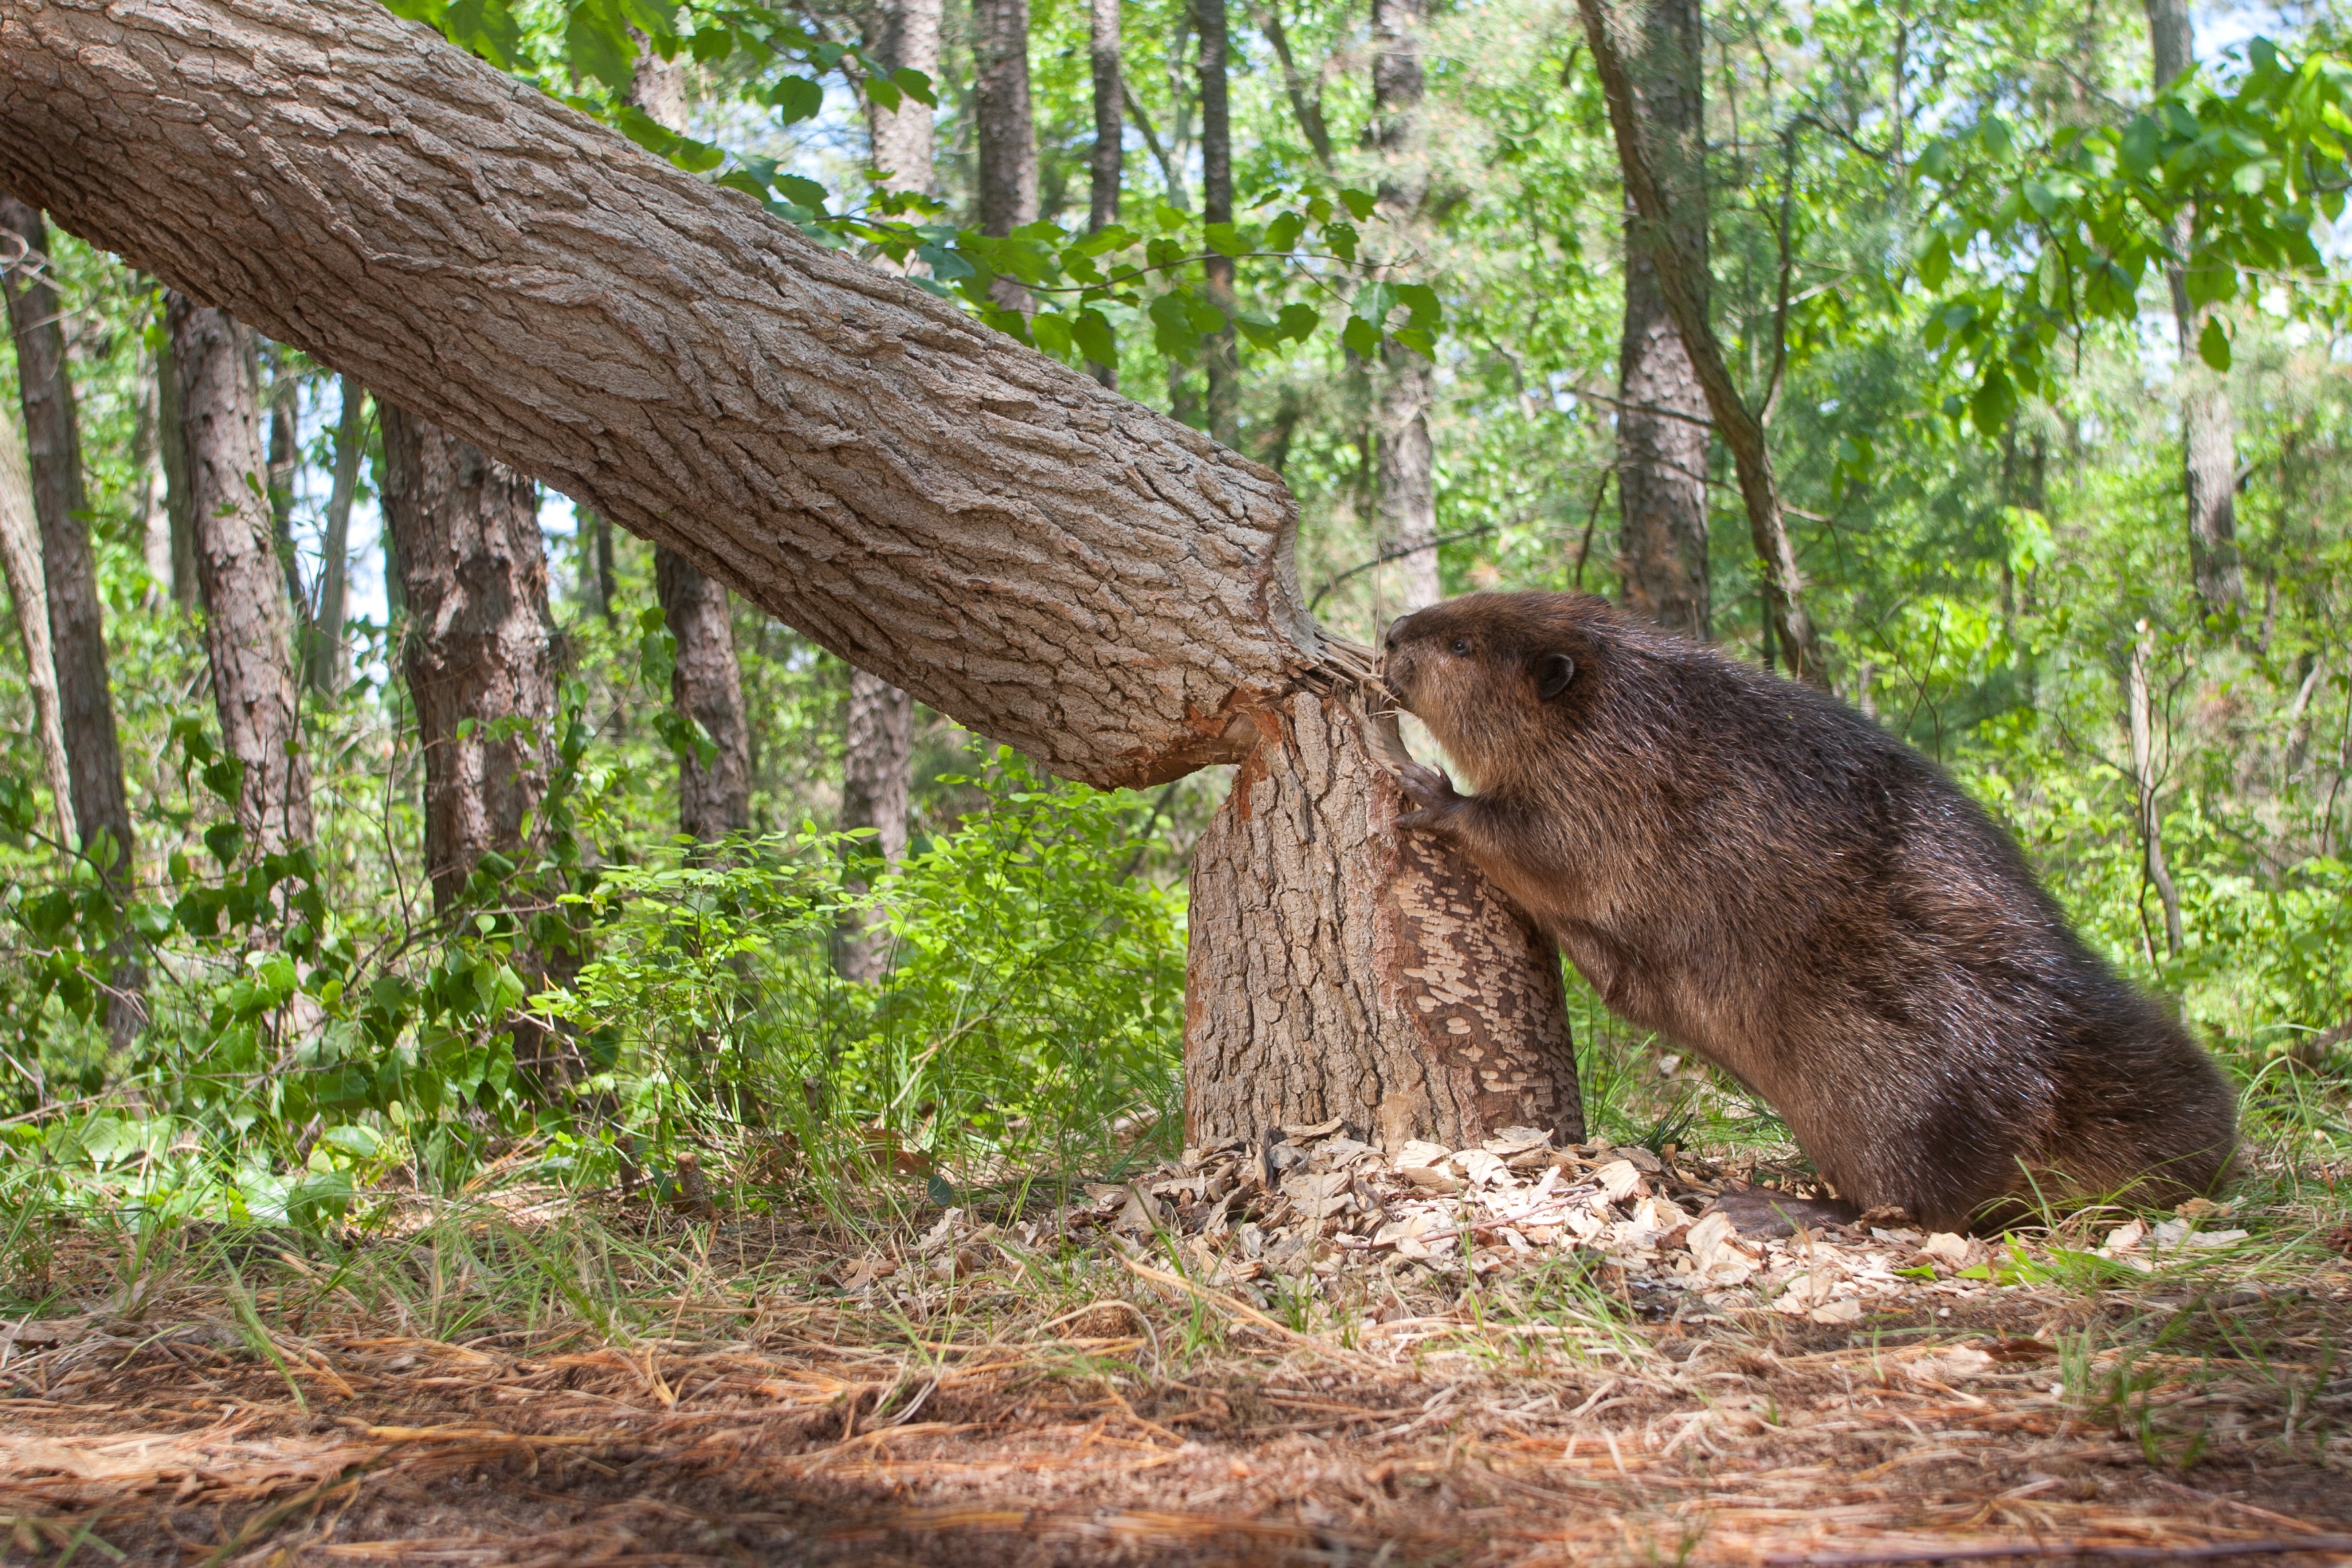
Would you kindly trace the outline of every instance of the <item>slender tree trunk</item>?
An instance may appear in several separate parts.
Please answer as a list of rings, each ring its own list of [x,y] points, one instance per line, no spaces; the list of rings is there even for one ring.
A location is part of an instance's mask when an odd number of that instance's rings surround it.
[[[2240,554],[2234,533],[2234,494],[2236,484],[2236,421],[2225,382],[2204,363],[2197,345],[2213,314],[2210,307],[2191,304],[2185,271],[2178,266],[2167,268],[2179,342],[2184,450],[2183,475],[2190,563],[2200,605],[2206,615],[2242,616],[2247,607]],[[2151,40],[2157,87],[2167,87],[2194,66],[2193,37],[2187,0],[2144,0]],[[2185,257],[2191,240],[2194,217],[2182,214],[2173,235],[2174,248]]]
[[[367,436],[366,393],[357,382],[346,376],[341,380],[341,405],[331,492],[325,520],[320,594],[308,675],[312,689],[331,699],[341,694],[347,676],[349,658],[345,635],[348,614],[349,529]]]
[[[1297,62],[1279,14],[1271,4],[1256,6],[1252,14],[1275,53],[1284,76],[1286,92],[1296,118],[1318,163],[1328,172],[1334,165],[1334,149],[1322,111],[1320,88],[1310,95]]]
[[[1001,237],[1035,220],[1038,215],[1039,184],[1028,62],[1029,12],[1027,0],[974,0],[972,7],[978,213],[982,233]],[[1032,307],[1027,290],[1011,279],[999,278],[991,291],[1000,305],[1026,311]]]
[[[2153,659],[2154,638],[2147,621],[2137,622],[2127,669],[2127,716],[2136,796],[2136,824],[2141,838],[2145,876],[2158,893],[2164,913],[2167,956],[2179,957],[2184,940],[2179,896],[2166,862],[2157,791],[2158,786],[2149,668]],[[2156,962],[2151,942],[2150,962]]]
[[[16,350],[34,507],[39,529],[50,646],[55,666],[62,730],[71,773],[72,814],[83,846],[114,886],[128,889],[135,875],[135,851],[110,690],[102,609],[86,515],[77,419],[58,297],[47,275],[48,237],[40,211],[10,196],[0,195],[0,262],[4,262],[6,305]],[[129,1025],[118,1018],[114,1031],[121,1036]]]
[[[932,110],[909,97],[891,110],[869,103],[867,109],[874,163],[887,190],[929,195],[935,184],[935,153]],[[941,0],[887,0],[877,7],[877,23],[868,43],[869,49],[891,69],[918,69],[937,83],[940,78]]]
[[[268,493],[274,543],[283,574],[289,608],[297,629],[297,645],[307,647],[310,605],[291,531],[295,483],[301,465],[298,427],[299,378],[288,370],[282,351],[271,344],[264,356],[268,373],[266,391],[268,420],[267,489]]]
[[[53,796],[60,843],[69,846],[77,841],[70,765],[61,721],[61,706],[51,637],[40,531],[25,449],[13,417],[0,411],[0,561],[16,615],[34,710],[35,726]]]
[[[1673,206],[1649,157],[1638,102],[1624,61],[1626,30],[1610,0],[1579,0],[1587,41],[1607,100],[1622,178],[1665,303],[1697,378],[1716,429],[1732,453],[1774,637],[1792,674],[1826,689],[1828,674],[1819,640],[1804,605],[1802,581],[1787,531],[1761,418],[1744,401],[1733,381],[1707,315],[1705,261],[1688,254],[1675,234]]]
[[[1095,140],[1089,161],[1089,233],[1097,232],[1118,220],[1123,174],[1123,110],[1124,88],[1121,33],[1121,0],[1090,0],[1090,58]],[[1088,371],[1104,387],[1117,389],[1118,365],[1088,362]]]
[[[1392,1151],[1416,1136],[1463,1148],[1511,1125],[1543,1127],[1564,1142],[1581,1141],[1583,1123],[1557,952],[1475,868],[1428,835],[1397,829],[1402,795],[1368,758],[1358,716],[1344,701],[1304,693],[1258,721],[1263,736],[1193,856],[1185,1055],[1188,1142],[1260,1135],[1270,1127],[1340,1120],[1352,1135]]]
[[[679,749],[677,788],[680,830],[700,842],[715,841],[750,826],[750,773],[748,723],[727,591],[681,554],[656,544],[655,586],[677,649],[672,676],[673,701],[679,715],[700,728],[711,749],[707,755],[698,743]],[[638,55],[632,93],[638,107],[669,130],[684,131],[687,107],[682,67],[645,48]],[[920,114],[923,107],[908,100],[907,107]]]
[[[530,479],[484,456],[478,449],[392,405],[379,404],[385,458],[384,516],[410,613],[402,658],[425,760],[425,855],[437,910],[460,902],[467,880],[486,851],[519,860],[527,849],[524,832],[547,788],[555,688],[546,566],[537,521],[537,487]]]
[[[135,411],[132,465],[138,479],[135,519],[144,563],[158,594],[168,594],[172,579],[172,548],[167,501],[168,483],[163,462],[162,439],[161,355],[144,353],[134,387]]]
[[[872,829],[874,837],[854,852],[869,866],[892,867],[903,860],[908,847],[913,708],[906,693],[878,677],[853,668],[846,707],[845,765],[839,826],[845,832]],[[835,966],[845,978],[862,982],[878,979],[889,966],[889,944],[880,921],[866,914],[845,915],[835,945]],[[856,874],[849,879],[852,889],[861,892],[871,884],[866,874]]]
[[[1202,161],[1204,222],[1211,225],[1233,223],[1234,203],[1229,95],[1226,0],[1192,0],[1193,22],[1201,40],[1197,68],[1202,111]],[[1207,298],[1225,315],[1225,321],[1202,343],[1209,430],[1213,438],[1230,447],[1239,447],[1240,384],[1237,333],[1233,319],[1239,308],[1235,297],[1235,263],[1231,258],[1213,253],[1204,265]]]
[[[1377,450],[1376,493],[1381,529],[1378,552],[1395,556],[1402,613],[1421,607],[1443,597],[1437,540],[1433,444],[1427,424],[1433,387],[1431,362],[1392,342],[1384,342],[1375,375],[1373,417]],[[1419,120],[1425,88],[1422,58],[1423,0],[1374,0],[1371,21],[1373,112],[1368,138],[1383,160],[1379,195],[1408,227],[1414,226],[1428,193],[1428,174]]]
[[[185,608],[196,605],[198,594],[194,559],[193,497],[180,379],[167,333],[158,355],[159,410],[158,448],[164,478],[164,505],[169,533],[169,584],[173,602]]]
[[[261,854],[278,851],[312,838],[311,804],[292,656],[294,626],[265,491],[259,495],[265,467],[256,357],[248,331],[224,310],[205,308],[175,291],[167,301],[166,315],[185,420],[196,569],[205,616],[206,650],[225,750],[243,764],[244,775],[236,816],[249,846]]]
[[[1141,785],[1249,755],[1302,685],[1328,680],[1336,654],[1305,612],[1291,556],[1296,509],[1269,473],[863,263],[815,245],[734,195],[688,176],[366,0],[49,0],[9,14],[0,64],[0,183],[40,198],[90,240],[208,297],[697,563],[834,651],[1060,774],[1102,785]],[[1337,889],[1282,846],[1323,841],[1365,798],[1344,789],[1313,799],[1241,874],[1254,885],[1248,919],[1230,931],[1192,923],[1195,941],[1240,953]],[[1215,1073],[1260,1032],[1286,1059],[1369,1051],[1379,1018],[1315,992],[1283,1005],[1318,1010],[1332,1033],[1305,1037],[1273,1006],[1227,1016],[1223,1050],[1199,1058],[1192,1093],[1228,1096]],[[1403,1008],[1457,1006],[1465,994],[1538,994],[1557,963],[1493,946],[1477,964],[1390,967]],[[1458,862],[1405,862],[1388,896],[1434,899]],[[1545,1061],[1554,1104],[1575,1095],[1557,1049]],[[463,258],[448,266],[388,268],[382,257]],[[1370,768],[1341,739],[1342,778]]]
[[[1621,511],[1620,572],[1625,603],[1655,624],[1703,641],[1711,634],[1707,510],[1705,489],[1710,436],[1706,397],[1660,289],[1654,258],[1642,240],[1639,215],[1629,210],[1625,222],[1624,304],[1621,349],[1621,398],[1616,422]],[[1708,252],[1701,59],[1703,37],[1697,0],[1636,0],[1641,6],[1627,37],[1626,73],[1677,245],[1696,264],[1703,307]]]

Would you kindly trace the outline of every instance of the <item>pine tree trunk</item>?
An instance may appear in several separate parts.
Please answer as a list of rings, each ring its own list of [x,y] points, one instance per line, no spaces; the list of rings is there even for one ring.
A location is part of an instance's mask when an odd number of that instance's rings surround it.
[[[1345,702],[1304,692],[1259,720],[1263,737],[1236,776],[1234,791],[1195,850],[1192,889],[1185,1060],[1187,1142],[1198,1145],[1286,1125],[1341,1121],[1350,1134],[1392,1151],[1415,1136],[1462,1148],[1510,1125],[1542,1127],[1565,1142],[1582,1140],[1583,1121],[1557,950],[1476,869],[1429,835],[1396,829],[1402,795],[1368,758],[1358,716]]]
[[[1027,0],[972,0],[978,223],[982,234],[1003,237],[1038,216],[1038,173],[1028,61],[1029,11]],[[1010,278],[998,278],[991,293],[1006,309],[1028,310],[1031,301],[1026,289]]]
[[[61,707],[51,638],[40,531],[25,450],[14,418],[0,411],[0,561],[17,624],[34,710],[35,727],[53,795],[59,842],[70,846],[76,842],[71,770],[61,722]]]
[[[1624,603],[1656,624],[1704,642],[1711,632],[1707,510],[1705,489],[1710,441],[1706,398],[1666,304],[1637,212],[1626,215],[1620,406],[1616,418],[1621,516],[1620,570]],[[1628,28],[1626,70],[1678,247],[1699,268],[1696,284],[1705,299],[1708,251],[1701,60],[1703,37],[1697,0],[1646,0]]]
[[[1096,232],[1118,220],[1123,176],[1123,72],[1120,0],[1090,0],[1090,59],[1095,140],[1089,161],[1089,233]],[[1088,370],[1104,387],[1118,387],[1118,367],[1088,362]]]
[[[166,314],[185,423],[196,574],[205,616],[206,651],[225,750],[244,765],[236,817],[249,846],[265,854],[309,842],[312,836],[311,806],[292,657],[293,623],[262,480],[265,469],[256,354],[248,331],[225,311],[203,307],[176,291],[167,300]]]
[[[679,750],[677,791],[680,830],[698,841],[714,841],[750,826],[750,775],[748,724],[727,591],[678,552],[656,545],[656,595],[677,650],[672,672],[673,700],[679,715],[700,727],[711,748],[707,756],[698,744]],[[685,131],[687,109],[683,68],[645,48],[636,61],[632,95],[638,108],[671,131]]]
[[[465,442],[391,405],[379,405],[385,456],[384,514],[410,614],[402,666],[415,710],[425,771],[425,850],[436,910],[457,904],[481,856],[490,850],[518,861],[525,851],[524,831],[547,787],[555,687],[545,555],[538,529],[536,484]]]
[[[1747,405],[1733,380],[1708,316],[1706,261],[1689,253],[1677,235],[1666,185],[1651,160],[1640,104],[1625,62],[1630,31],[1612,0],[1579,0],[1586,41],[1603,88],[1629,205],[1636,216],[1635,237],[1651,257],[1661,293],[1705,395],[1715,428],[1731,453],[1759,564],[1769,627],[1767,647],[1777,641],[1792,674],[1826,690],[1829,669],[1804,603],[1803,584],[1787,529],[1762,419]]]
[[[1384,342],[1379,363],[1373,367],[1377,506],[1381,526],[1379,552],[1394,559],[1399,594],[1395,613],[1406,613],[1443,597],[1434,496],[1433,447],[1428,426],[1433,383],[1429,361],[1392,342]],[[1421,0],[1374,0],[1370,26],[1375,51],[1371,69],[1374,113],[1370,137],[1383,160],[1380,197],[1408,226],[1414,223],[1426,198],[1429,178],[1419,121],[1424,89]]]
[[[347,376],[341,381],[341,405],[331,486],[325,521],[320,594],[308,678],[312,689],[331,699],[341,694],[348,674],[349,652],[345,637],[349,608],[349,528],[367,435],[366,394],[357,382]]]
[[[2189,549],[2194,583],[2203,613],[2215,616],[2242,616],[2247,607],[2241,559],[2234,531],[2234,494],[2236,484],[2236,421],[2225,383],[2204,363],[2197,345],[2213,312],[2189,300],[2185,272],[2175,266],[2167,272],[2180,354],[2179,378],[2182,387],[2183,473]],[[2156,86],[2168,86],[2194,64],[2192,27],[2186,0],[2143,0],[2150,31]],[[2174,248],[2186,255],[2195,220],[2185,212],[2178,220]]]
[[[62,730],[71,773],[72,815],[83,846],[112,883],[127,889],[135,875],[135,851],[110,690],[102,609],[86,513],[78,428],[58,300],[47,276],[48,237],[40,211],[10,196],[0,195],[0,259],[13,250],[21,258],[5,272],[4,289],[16,353],[35,513],[39,529],[50,647],[54,658]]]
[[[1232,224],[1234,208],[1225,0],[1192,0],[1193,21],[1201,41],[1197,68],[1202,115],[1202,162],[1204,223]],[[1239,447],[1240,386],[1237,333],[1232,320],[1238,309],[1235,294],[1235,265],[1233,258],[1213,253],[1204,265],[1207,300],[1225,314],[1225,322],[1203,340],[1202,350],[1209,434],[1228,447]]]
[[[929,194],[935,184],[933,110],[912,98],[903,98],[896,110],[885,110],[869,102],[867,110],[874,163],[888,190]],[[940,75],[941,0],[887,0],[877,7],[876,24],[867,47],[891,69],[912,68],[939,82]]]

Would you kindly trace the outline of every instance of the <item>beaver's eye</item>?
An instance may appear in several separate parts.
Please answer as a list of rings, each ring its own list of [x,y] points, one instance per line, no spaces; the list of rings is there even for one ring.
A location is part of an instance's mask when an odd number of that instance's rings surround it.
[[[1470,651],[1470,644],[1468,639],[1464,637],[1456,637],[1451,645],[1451,651],[1457,656],[1467,655]]]

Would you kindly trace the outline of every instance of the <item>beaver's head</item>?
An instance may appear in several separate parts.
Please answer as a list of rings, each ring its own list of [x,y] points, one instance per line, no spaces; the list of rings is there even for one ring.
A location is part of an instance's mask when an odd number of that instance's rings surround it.
[[[1382,652],[1382,677],[1402,707],[1420,719],[1475,788],[1492,788],[1520,757],[1531,760],[1575,707],[1603,649],[1595,636],[1612,614],[1603,601],[1581,595],[1520,592],[1475,594],[1434,605],[1402,617],[1388,627]]]

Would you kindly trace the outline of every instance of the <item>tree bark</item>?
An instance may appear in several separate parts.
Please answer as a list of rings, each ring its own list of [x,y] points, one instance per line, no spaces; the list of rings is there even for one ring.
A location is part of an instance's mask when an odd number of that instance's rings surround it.
[[[299,708],[292,659],[293,625],[266,494],[257,494],[265,469],[256,356],[247,330],[223,310],[206,308],[176,291],[167,300],[166,316],[185,421],[196,572],[205,616],[205,645],[225,750],[245,767],[236,817],[249,846],[264,854],[310,841],[312,824],[307,762],[300,746]]]
[[[63,734],[71,773],[72,815],[83,847],[112,885],[127,889],[135,873],[135,842],[130,818],[110,682],[102,610],[86,514],[78,427],[58,297],[47,275],[47,230],[40,211],[13,197],[0,195],[0,262],[5,262],[4,290],[16,350],[34,508],[40,533],[42,571]]]
[[[59,842],[71,847],[77,840],[70,765],[61,721],[61,706],[50,631],[40,531],[25,450],[14,419],[0,411],[0,562],[16,615],[34,710],[34,722],[53,796]]]
[[[874,163],[888,191],[929,194],[935,183],[934,126],[931,108],[906,97],[895,110],[884,110],[869,101],[867,110]],[[937,83],[940,75],[941,0],[886,0],[877,7],[877,25],[868,44],[871,51],[891,69],[918,69]]]
[[[1261,739],[1195,853],[1192,886],[1185,1062],[1188,1142],[1200,1145],[1285,1125],[1341,1120],[1351,1134],[1392,1151],[1415,1136],[1462,1148],[1510,1125],[1541,1126],[1564,1142],[1582,1140],[1583,1121],[1557,950],[1479,872],[1430,835],[1396,829],[1403,795],[1367,755],[1360,719],[1345,701],[1305,692],[1258,718]]]
[[[1193,22],[1200,39],[1197,70],[1202,115],[1202,213],[1206,224],[1231,224],[1234,216],[1228,79],[1228,40],[1225,0],[1192,0]],[[1205,339],[1203,363],[1209,430],[1213,438],[1231,448],[1239,445],[1240,383],[1237,334],[1233,319],[1237,310],[1234,260],[1213,251],[1204,265],[1207,298],[1225,315],[1225,322]]]
[[[271,516],[273,542],[283,574],[289,609],[297,630],[297,646],[304,648],[307,662],[309,601],[291,531],[295,480],[301,465],[298,430],[299,379],[287,369],[282,352],[272,346],[266,356],[269,374],[266,392],[268,407],[267,485]]]
[[[154,587],[168,594],[172,577],[172,546],[167,503],[168,483],[163,471],[161,443],[162,414],[160,355],[144,353],[134,387],[135,422],[131,458],[137,479],[135,520],[142,557]]]
[[[165,501],[170,540],[170,587],[173,602],[184,607],[194,606],[198,597],[194,545],[194,515],[184,416],[179,376],[167,333],[159,355],[159,451],[165,479]]]
[[[1705,263],[1686,252],[1675,235],[1673,208],[1647,153],[1640,110],[1623,59],[1623,24],[1607,0],[1579,0],[1586,37],[1608,104],[1623,182],[1669,313],[1693,365],[1716,427],[1732,455],[1759,566],[1768,617],[1791,673],[1826,690],[1829,672],[1804,604],[1802,581],[1787,531],[1761,418],[1746,405],[1731,377],[1707,314]]]
[[[1637,212],[1625,217],[1624,301],[1621,346],[1621,405],[1616,418],[1621,513],[1620,571],[1625,604],[1659,626],[1705,642],[1711,631],[1707,508],[1705,489],[1710,439],[1706,396],[1660,288],[1654,258],[1643,238]],[[1628,35],[1627,76],[1676,245],[1696,265],[1703,308],[1707,283],[1707,201],[1705,179],[1701,16],[1696,0],[1646,0]]]
[[[750,773],[748,723],[727,591],[677,552],[656,545],[656,595],[677,649],[672,676],[673,700],[679,716],[699,726],[713,749],[707,759],[697,745],[678,752],[677,795],[681,831],[698,841],[712,842],[750,826]],[[687,111],[683,68],[675,61],[664,61],[648,47],[640,51],[633,83],[633,99],[648,116],[674,132],[685,131]]]
[[[1118,220],[1123,176],[1123,72],[1120,0],[1090,0],[1090,58],[1095,142],[1089,159],[1089,233],[1096,232]],[[1117,389],[1118,366],[1088,362],[1087,370],[1104,387]]]
[[[2190,303],[2185,270],[2175,265],[2167,273],[2179,341],[2183,436],[2183,477],[2189,550],[2194,584],[2204,614],[2242,617],[2247,607],[2240,553],[2234,534],[2234,493],[2236,486],[2236,421],[2225,383],[2204,363],[2197,345],[2212,314],[2210,308]],[[2144,0],[2151,40],[2156,86],[2160,89],[2188,72],[2194,65],[2192,27],[2186,0]],[[2194,217],[2186,212],[2178,218],[2172,237],[2175,250],[2186,257],[2193,236]]]
[[[457,905],[479,858],[489,850],[518,860],[525,850],[524,830],[546,790],[556,690],[545,557],[539,531],[535,482],[396,406],[380,404],[385,457],[384,524],[394,546],[410,615],[403,656],[425,763],[425,852],[437,911]]]
[[[1029,12],[1027,0],[974,0],[972,9],[978,215],[982,234],[1002,237],[1035,220],[1038,215],[1039,184],[1028,62]],[[991,293],[1006,309],[1029,310],[1031,299],[1024,288],[1009,278],[998,278]]]
[[[347,376],[341,381],[341,404],[331,486],[325,521],[318,612],[310,649],[309,681],[313,689],[332,699],[341,693],[348,672],[349,656],[345,635],[348,616],[349,527],[367,434],[364,388]]]
[[[1274,475],[856,259],[818,247],[736,194],[697,181],[365,0],[48,0],[0,13],[0,182],[48,202],[85,237],[263,324],[274,335],[695,563],[842,657],[1063,775],[1108,787],[1160,782],[1253,752],[1263,715],[1335,657],[1304,610],[1292,558],[1294,505]],[[1330,891],[1272,863],[1254,873],[1262,910],[1297,910]],[[1341,1005],[1323,1015],[1349,1036],[1279,1037],[1290,1052],[1346,1054],[1379,1018]],[[1479,980],[1505,995],[1541,988],[1556,969],[1525,953]],[[1331,798],[1287,829],[1303,838],[1359,806]],[[1242,947],[1272,939],[1262,924],[1200,938]],[[1370,765],[1341,751],[1347,778]]]
[[[906,694],[875,675],[853,668],[846,708],[844,784],[839,826],[845,831],[873,829],[874,838],[858,854],[884,866],[896,866],[903,859],[908,844],[912,707]],[[888,966],[888,945],[878,921],[854,912],[844,917],[835,950],[836,966],[845,978],[862,982],[878,979]],[[851,886],[861,892],[869,883],[864,875],[851,877]]]
[[[1401,614],[1434,603],[1443,596],[1434,497],[1433,450],[1427,417],[1433,399],[1433,367],[1427,360],[1392,342],[1384,342],[1375,374],[1376,504],[1382,526],[1377,552],[1396,559]],[[1371,68],[1374,115],[1368,134],[1384,161],[1380,196],[1405,226],[1414,226],[1426,197],[1429,180],[1418,122],[1424,89],[1421,0],[1374,0],[1370,26],[1376,52]]]

